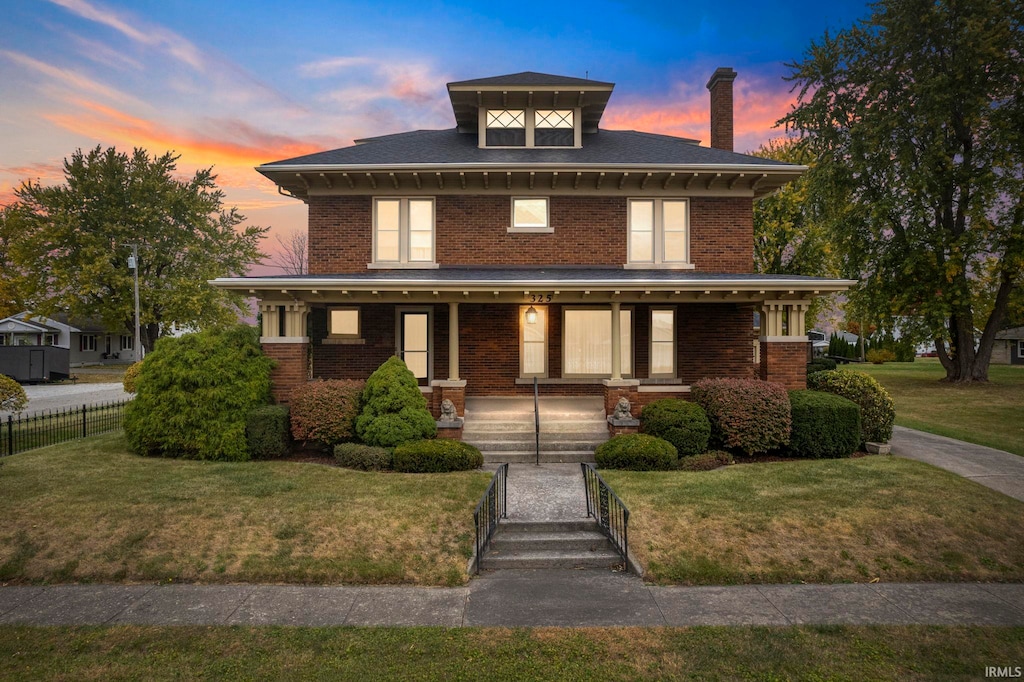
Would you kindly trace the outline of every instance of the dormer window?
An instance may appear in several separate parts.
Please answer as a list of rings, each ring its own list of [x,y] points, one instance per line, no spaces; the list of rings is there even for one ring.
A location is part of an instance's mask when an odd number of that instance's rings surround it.
[[[482,147],[580,147],[581,140],[578,128],[578,111],[573,109],[483,109]]]

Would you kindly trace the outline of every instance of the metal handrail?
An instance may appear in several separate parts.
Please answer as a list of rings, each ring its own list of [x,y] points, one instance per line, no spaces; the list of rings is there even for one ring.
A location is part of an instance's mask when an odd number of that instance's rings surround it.
[[[500,465],[493,477],[489,486],[478,503],[474,512],[474,520],[476,539],[476,573],[480,572],[483,554],[491,540],[501,518],[507,518],[507,475],[509,464],[505,463]]]
[[[630,512],[626,506],[601,477],[591,463],[582,462],[581,466],[585,485],[587,512],[588,517],[594,517],[600,529],[623,559],[627,571],[629,570],[628,551],[628,524]]]
[[[535,420],[535,455],[536,457],[535,464],[539,466],[539,457],[540,453],[539,442],[540,431],[539,410],[539,399],[538,380],[536,376],[533,378],[534,396]]]

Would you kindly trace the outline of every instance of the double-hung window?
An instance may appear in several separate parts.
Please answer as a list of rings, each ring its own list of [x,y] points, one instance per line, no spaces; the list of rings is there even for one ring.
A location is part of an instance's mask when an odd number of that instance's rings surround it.
[[[488,110],[486,117],[486,146],[491,147],[518,146],[526,146],[526,111],[519,109],[499,109],[497,110]]]
[[[374,264],[385,266],[428,266],[434,263],[435,230],[434,203],[433,198],[379,198],[374,200]]]
[[[612,311],[606,308],[599,309],[564,307],[563,312],[563,377],[611,376],[612,367]],[[632,375],[632,310],[624,308],[620,310],[620,367],[624,376]]]
[[[676,333],[675,308],[652,308],[651,312],[650,357],[649,377],[654,378],[662,378],[675,377],[676,371]]]
[[[628,264],[641,267],[646,266],[687,267],[689,265],[688,202],[684,199],[631,199],[628,203]]]

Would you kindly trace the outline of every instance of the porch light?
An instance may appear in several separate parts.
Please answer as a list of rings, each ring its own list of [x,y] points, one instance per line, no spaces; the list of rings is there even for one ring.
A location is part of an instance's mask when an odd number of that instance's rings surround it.
[[[537,320],[537,310],[531,305],[527,310],[525,314],[525,320],[527,324],[536,324]]]

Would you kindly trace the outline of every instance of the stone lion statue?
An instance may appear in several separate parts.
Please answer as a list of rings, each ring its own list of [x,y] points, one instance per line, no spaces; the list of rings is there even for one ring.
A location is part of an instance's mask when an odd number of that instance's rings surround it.
[[[458,417],[454,403],[449,399],[445,398],[441,404],[441,410],[440,421],[456,421]]]
[[[631,408],[631,402],[625,397],[621,397],[618,401],[613,414],[613,419],[632,419]]]

